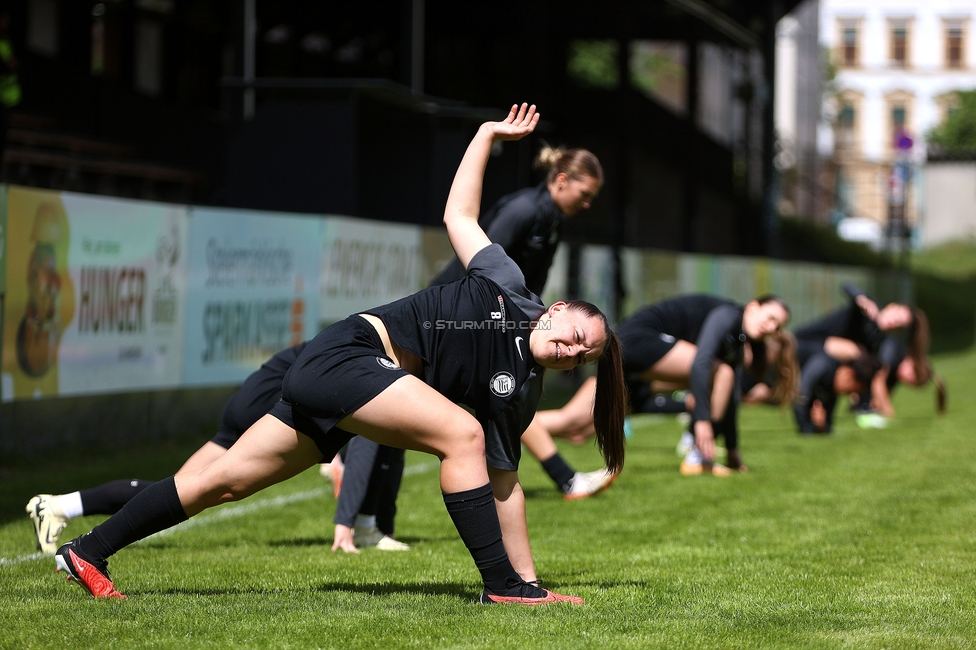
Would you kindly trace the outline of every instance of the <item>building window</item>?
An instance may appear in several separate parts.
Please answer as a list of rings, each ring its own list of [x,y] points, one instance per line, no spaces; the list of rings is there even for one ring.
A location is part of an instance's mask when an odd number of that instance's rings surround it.
[[[906,108],[901,105],[892,107],[892,124],[895,132],[897,133],[903,131],[906,123]]]
[[[898,67],[906,67],[908,60],[908,30],[905,24],[897,24],[892,26],[890,34],[890,41],[891,45],[890,54],[890,59],[893,66]]]
[[[963,67],[964,39],[964,32],[962,24],[950,24],[946,26],[946,68],[958,69]]]
[[[853,145],[854,138],[855,110],[853,105],[849,104],[843,104],[839,113],[837,123],[838,127],[837,132],[838,140],[837,144],[842,147],[849,147]]]
[[[891,116],[892,134],[890,144],[894,149],[901,149],[900,142],[909,136],[906,130],[907,118],[907,108],[903,105],[894,105],[891,109]]]
[[[854,26],[849,25],[843,27],[842,34],[842,65],[851,67],[856,66],[858,61],[858,29]]]

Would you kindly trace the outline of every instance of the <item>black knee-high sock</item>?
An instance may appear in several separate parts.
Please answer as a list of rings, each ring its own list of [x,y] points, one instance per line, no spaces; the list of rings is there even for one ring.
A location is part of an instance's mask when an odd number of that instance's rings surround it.
[[[553,456],[541,462],[542,467],[556,484],[559,489],[565,493],[569,491],[575,472],[565,461],[557,451]]]
[[[142,491],[127,503],[120,511],[91,531],[91,533],[81,538],[80,545],[83,551],[97,558],[105,559],[127,545],[182,522],[188,518],[179,500],[174,477],[170,477],[151,485]]]
[[[131,480],[122,479],[106,483],[91,489],[87,489],[79,491],[84,515],[103,514],[116,514],[129,500],[154,482],[135,479]]]
[[[445,504],[463,542],[471,554],[487,588],[493,591],[501,591],[507,588],[506,582],[510,578],[520,578],[511,564],[505,549],[490,482],[478,488],[460,492],[443,494]]]

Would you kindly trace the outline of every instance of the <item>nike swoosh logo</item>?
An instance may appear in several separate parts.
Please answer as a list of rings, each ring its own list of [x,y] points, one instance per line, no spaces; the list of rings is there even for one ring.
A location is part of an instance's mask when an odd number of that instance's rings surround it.
[[[520,347],[520,343],[523,341],[523,337],[518,336],[520,337],[516,337],[515,342],[516,342],[517,350],[520,356],[520,359],[524,361],[524,358]]]

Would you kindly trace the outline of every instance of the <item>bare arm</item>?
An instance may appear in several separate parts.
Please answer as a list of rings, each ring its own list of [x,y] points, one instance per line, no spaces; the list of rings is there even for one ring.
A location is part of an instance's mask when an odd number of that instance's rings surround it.
[[[484,173],[493,142],[507,140],[518,140],[532,132],[538,123],[539,117],[534,105],[521,104],[521,108],[513,104],[506,120],[499,122],[487,122],[482,125],[468,147],[457,170],[445,207],[444,220],[452,246],[463,266],[467,268],[472,257],[492,242],[478,224]]]
[[[503,537],[503,543],[512,565],[524,581],[532,581],[536,579],[535,569],[530,547],[525,510],[524,494],[520,485],[517,472],[501,470],[489,467],[488,471],[494,494],[495,502]]]
[[[887,368],[883,368],[872,377],[870,389],[872,406],[882,415],[886,417],[894,417],[895,413],[887,383],[889,371]]]

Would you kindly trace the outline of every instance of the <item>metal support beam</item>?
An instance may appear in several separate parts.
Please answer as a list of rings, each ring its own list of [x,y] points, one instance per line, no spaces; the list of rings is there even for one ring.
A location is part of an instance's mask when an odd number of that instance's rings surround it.
[[[256,0],[243,0],[244,11],[243,16],[243,78],[244,82],[243,99],[243,119],[248,120],[253,119],[255,112],[255,90],[253,86],[256,74],[256,34],[257,30],[256,11]]]
[[[670,4],[693,16],[715,29],[746,49],[760,48],[760,40],[749,30],[702,0],[665,0]]]

